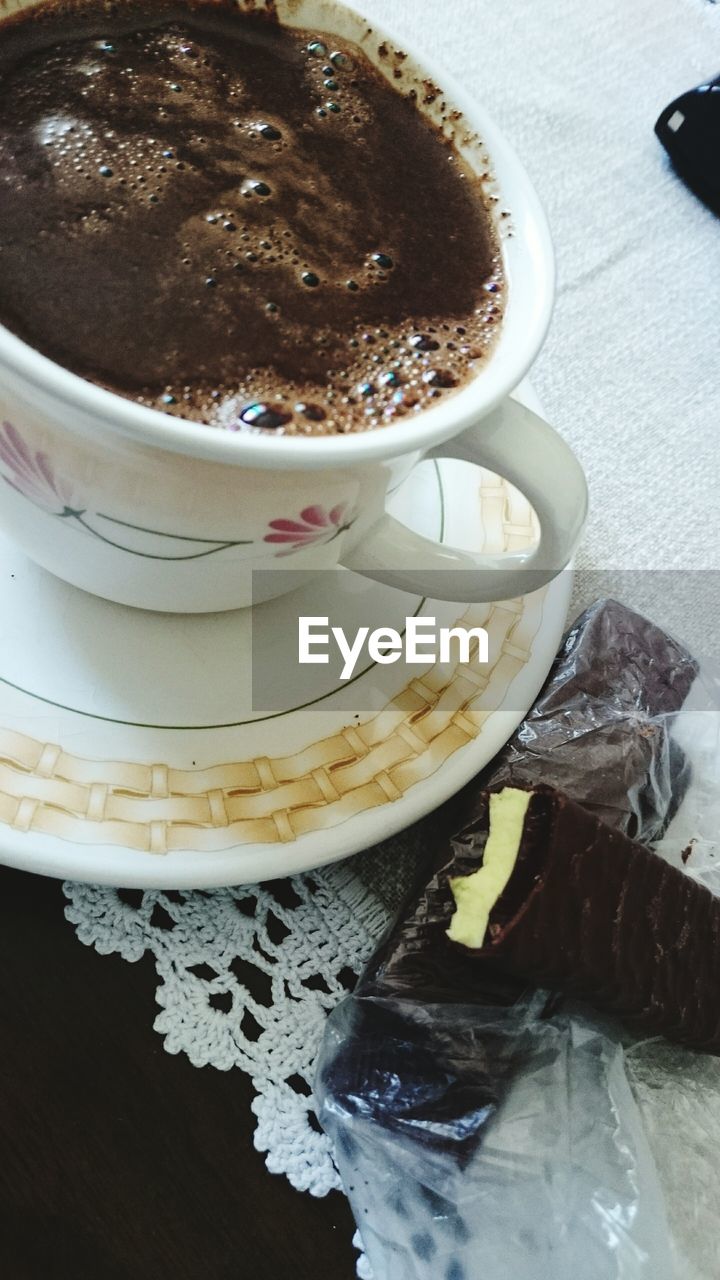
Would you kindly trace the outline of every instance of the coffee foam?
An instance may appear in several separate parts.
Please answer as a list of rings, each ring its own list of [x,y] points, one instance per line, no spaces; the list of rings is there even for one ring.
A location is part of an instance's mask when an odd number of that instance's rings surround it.
[[[274,429],[293,435],[361,431],[415,413],[468,381],[489,355],[502,315],[504,292],[499,248],[480,188],[455,151],[382,81],[357,48],[336,43],[312,50],[322,38],[217,10],[176,8],[158,28],[156,7],[126,6],[119,17],[103,18],[91,8],[36,25],[3,77],[0,123],[0,165],[7,176],[0,204],[5,230],[0,241],[0,317],[59,363],[145,405],[232,430]]]

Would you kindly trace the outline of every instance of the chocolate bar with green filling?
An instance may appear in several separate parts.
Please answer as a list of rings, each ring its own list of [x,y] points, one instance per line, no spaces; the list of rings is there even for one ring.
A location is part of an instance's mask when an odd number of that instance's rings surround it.
[[[573,994],[626,1021],[635,1031],[663,1035],[688,1045],[720,1053],[720,898],[644,846],[606,825],[576,802],[549,786],[529,789],[509,788],[483,795],[472,841],[477,867],[468,874],[449,877],[448,886],[453,903],[447,929],[449,943],[474,962],[524,982]]]
[[[448,879],[468,875],[478,867],[476,832],[486,817],[486,791],[508,786],[526,788],[542,784],[558,788],[614,829],[645,843],[659,838],[669,825],[687,790],[691,773],[685,755],[673,737],[674,718],[684,705],[698,672],[697,662],[685,648],[656,625],[615,600],[598,600],[570,628],[540,695],[504,749],[454,804],[454,834],[433,843],[419,864],[415,882],[396,919],[369,962],[358,989],[364,993],[422,999],[514,1003],[526,985],[486,965],[481,977],[477,963],[468,971],[467,956],[451,946],[445,933],[453,906]],[[638,914],[647,908],[639,883],[633,882],[631,899]],[[622,939],[622,946],[631,949],[631,939]]]

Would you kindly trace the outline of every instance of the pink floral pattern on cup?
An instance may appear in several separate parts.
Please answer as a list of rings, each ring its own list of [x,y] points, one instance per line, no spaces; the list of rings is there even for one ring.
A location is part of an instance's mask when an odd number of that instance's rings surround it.
[[[57,477],[47,454],[41,451],[31,452],[12,423],[5,421],[0,429],[0,460],[9,474],[2,475],[5,482],[24,496],[46,511],[60,515],[64,514],[72,502],[72,492],[68,483]]]
[[[264,542],[282,545],[283,549],[277,552],[278,556],[289,556],[310,546],[327,544],[351,528],[357,518],[357,512],[346,503],[342,503],[329,510],[322,506],[316,505],[305,508],[297,519],[280,518],[271,521],[269,527],[272,531],[265,536]]]
[[[257,536],[244,539],[220,539],[214,544],[206,538],[198,539],[191,533],[151,529],[84,506],[78,507],[73,502],[73,493],[70,483],[58,474],[46,452],[31,449],[11,422],[5,421],[0,424],[0,474],[5,483],[48,514],[61,518],[116,549],[148,559],[187,561],[203,558],[231,548],[258,545]],[[271,521],[263,541],[277,546],[276,557],[293,555],[309,546],[328,544],[352,527],[359,512],[348,503],[341,503],[329,509],[321,505],[312,505],[305,508],[297,519],[279,518]],[[134,545],[128,545],[126,531],[131,531]],[[137,546],[138,535],[142,535],[143,545]]]

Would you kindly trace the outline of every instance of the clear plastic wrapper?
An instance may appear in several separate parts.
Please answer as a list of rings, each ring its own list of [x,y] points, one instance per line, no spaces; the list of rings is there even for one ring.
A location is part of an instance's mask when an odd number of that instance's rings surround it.
[[[561,1016],[542,1020],[531,1003],[500,1012],[496,1009],[350,997],[332,1014],[315,1083],[320,1120],[334,1142],[336,1157],[375,1280],[579,1280],[671,1280],[668,1231],[656,1173],[622,1063],[622,1051],[596,1029]]]
[[[614,601],[598,601],[572,626],[537,702],[504,750],[462,796],[456,830],[429,848],[412,891],[366,969],[356,992],[331,1016],[316,1080],[320,1119],[334,1141],[338,1163],[376,1280],[574,1280],[717,1280],[718,1269],[707,1268],[708,1243],[692,1240],[683,1187],[655,1161],[666,1162],[673,1142],[684,1142],[682,1096],[695,1054],[654,1041],[638,1043],[584,1009],[574,1009],[475,963],[447,942],[449,874],[465,874],[474,862],[473,830],[483,789],[544,784],[561,789],[611,827],[648,845],[720,893],[715,831],[720,830],[720,684],[715,673],[651,623]],[[705,1169],[720,1140],[720,1108],[714,1128],[703,1136],[700,1108],[691,1115],[698,1171]],[[706,1226],[720,1201],[714,1186],[686,1169]],[[644,1126],[625,1071],[621,1039],[627,1047]],[[670,1203],[674,1239],[668,1232],[664,1202]]]
[[[540,696],[510,741],[468,791],[467,818],[472,818],[472,796],[482,789],[543,783],[561,789],[610,826],[647,845],[661,838],[680,806],[691,780],[688,759],[673,730],[677,717],[686,703],[700,671],[696,659],[679,643],[654,624],[615,600],[600,600],[593,605],[570,627]]]

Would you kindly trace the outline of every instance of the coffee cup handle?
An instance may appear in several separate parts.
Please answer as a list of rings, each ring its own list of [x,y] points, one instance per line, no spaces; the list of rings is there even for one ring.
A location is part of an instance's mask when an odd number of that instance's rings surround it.
[[[588,509],[588,493],[584,473],[572,450],[542,418],[515,400],[506,399],[496,410],[454,438],[430,451],[426,457],[461,459],[487,468],[505,478],[524,494],[538,517],[540,532],[539,544],[527,551],[488,555],[446,546],[415,533],[387,513],[342,560],[345,567],[388,586],[442,600],[476,603],[514,598],[540,588],[558,575],[571,560],[582,532]]]

